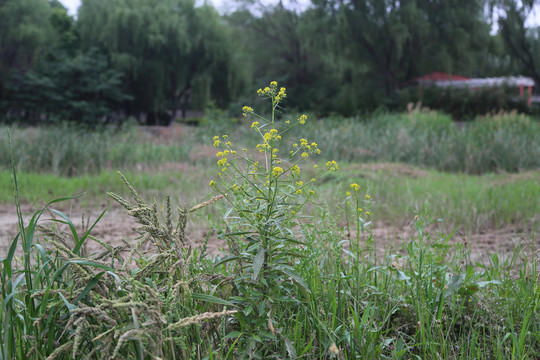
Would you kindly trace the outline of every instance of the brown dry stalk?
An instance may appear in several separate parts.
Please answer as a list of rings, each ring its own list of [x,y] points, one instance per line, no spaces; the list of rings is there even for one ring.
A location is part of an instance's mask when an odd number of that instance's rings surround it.
[[[189,213],[191,213],[202,208],[211,204],[223,198],[225,196],[223,195],[218,195],[207,201],[194,206],[190,209],[189,208]]]

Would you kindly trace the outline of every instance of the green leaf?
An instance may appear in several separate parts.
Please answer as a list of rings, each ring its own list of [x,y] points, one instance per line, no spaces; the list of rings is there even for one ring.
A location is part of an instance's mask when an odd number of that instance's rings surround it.
[[[225,339],[232,338],[238,338],[245,334],[239,331],[234,331],[229,333],[225,336]]]
[[[214,263],[214,268],[215,268],[220,265],[224,264],[228,262],[236,260],[240,258],[239,256],[227,256],[215,264]]]
[[[50,211],[56,214],[65,220],[65,222],[57,220],[58,219],[52,219],[53,221],[63,223],[68,225],[72,233],[74,241],[76,245],[76,248],[79,242],[79,238],[75,226],[69,217],[60,211],[53,209]],[[79,256],[79,250],[75,251],[75,249],[72,251]]]
[[[264,263],[265,253],[265,249],[261,246],[257,254],[254,259],[253,266],[253,271],[252,280],[255,281],[258,277]]]
[[[291,359],[296,359],[297,357],[296,350],[291,340],[287,338],[284,339],[284,340],[287,352],[288,352],[290,360]]]
[[[408,284],[410,284],[410,279],[412,278],[408,276],[403,272],[399,270],[397,270],[397,279],[401,281],[405,281]]]
[[[77,302],[82,299],[97,283],[101,278],[105,272],[100,272],[93,277],[84,289],[79,295],[74,302],[75,304],[79,303]]]
[[[204,301],[212,303],[219,304],[227,306],[236,307],[234,304],[226,300],[210,295],[206,294],[192,293],[192,298],[196,300]]]
[[[483,288],[489,285],[502,285],[502,282],[498,280],[492,280],[488,281],[482,281],[477,283],[477,285],[481,288]]]
[[[77,308],[76,306],[72,304],[64,297],[62,293],[58,293],[58,294],[61,298],[68,309],[69,310],[73,310]]]
[[[292,281],[298,286],[305,297],[307,297],[310,292],[308,288],[308,286],[305,280],[299,275],[293,271],[288,269],[282,269],[282,272],[289,276]]]
[[[83,235],[76,244],[74,249],[73,251],[77,254],[79,253],[80,249],[84,243],[84,242],[89,235],[90,233],[105,214],[107,210],[107,208],[103,210],[103,211]]]

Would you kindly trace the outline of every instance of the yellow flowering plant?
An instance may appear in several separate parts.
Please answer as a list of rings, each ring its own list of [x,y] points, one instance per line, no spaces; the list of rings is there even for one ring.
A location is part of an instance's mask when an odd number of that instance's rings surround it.
[[[371,209],[373,201],[371,195],[365,193],[365,196],[361,196],[360,189],[360,185],[356,183],[351,183],[348,190],[345,193],[345,205],[348,227],[350,230],[352,222],[354,226],[355,236],[355,245],[359,246],[361,234],[368,228],[371,223]],[[352,221],[351,221],[350,217],[352,217]],[[366,244],[368,247],[370,244]]]
[[[257,90],[258,95],[271,103],[270,119],[258,114],[249,106],[242,107],[243,116],[254,118],[250,126],[260,140],[253,152],[244,149],[237,151],[226,135],[213,137],[213,145],[217,150],[218,178],[211,181],[210,186],[225,198],[230,206],[226,213],[224,230],[221,236],[227,239],[231,255],[223,259],[221,263],[236,261],[237,277],[234,302],[244,310],[238,313],[239,323],[245,325],[242,330],[267,328],[269,335],[282,324],[276,324],[272,313],[278,305],[292,294],[297,298],[307,294],[307,284],[294,267],[298,257],[304,257],[309,246],[296,231],[301,224],[302,211],[315,194],[314,183],[324,174],[338,170],[338,164],[332,160],[327,162],[326,166],[316,167],[316,176],[303,177],[302,167],[309,158],[322,152],[317,143],[304,138],[288,143],[283,138],[286,132],[295,126],[306,124],[307,116],[302,115],[295,121],[276,122],[276,109],[287,96],[285,87],[278,87],[277,82],[271,82],[266,88]],[[257,347],[258,342],[247,333],[243,337],[247,347]]]

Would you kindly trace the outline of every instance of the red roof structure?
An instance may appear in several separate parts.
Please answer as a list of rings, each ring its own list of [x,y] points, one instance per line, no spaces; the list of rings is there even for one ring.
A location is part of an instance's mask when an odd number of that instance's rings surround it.
[[[415,78],[403,84],[404,87],[414,85],[419,86],[419,92],[422,92],[423,86],[434,86],[439,88],[472,89],[472,92],[479,88],[515,87],[519,88],[519,93],[520,97],[524,97],[524,90],[526,86],[528,88],[527,97],[527,101],[530,107],[532,100],[532,88],[536,85],[533,79],[528,77],[520,76],[495,77],[487,78],[473,78],[441,72],[434,72],[420,77]]]

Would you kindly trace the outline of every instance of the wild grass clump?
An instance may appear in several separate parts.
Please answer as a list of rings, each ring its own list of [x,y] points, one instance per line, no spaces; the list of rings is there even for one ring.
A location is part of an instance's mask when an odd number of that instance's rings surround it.
[[[325,140],[328,144],[325,152],[337,160],[349,162],[400,162],[447,172],[458,172],[470,174],[481,174],[493,172],[517,172],[540,168],[540,123],[526,116],[515,113],[492,115],[480,118],[476,121],[459,124],[452,121],[448,115],[431,111],[414,111],[407,114],[382,114],[368,119],[356,118],[347,119],[339,118],[330,118],[324,119],[305,129],[304,135]]]
[[[516,113],[497,114],[481,117],[475,121],[460,124],[452,121],[450,116],[432,111],[413,109],[407,114],[380,114],[365,118],[353,118],[331,117],[307,123],[300,133],[297,127],[290,130],[292,136],[323,139],[327,145],[325,151],[329,157],[341,162],[399,162],[446,172],[457,172],[471,174],[481,174],[493,172],[518,172],[540,168],[540,122]],[[13,129],[15,149],[18,169],[26,172],[45,173],[67,176],[79,176],[87,174],[97,174],[105,170],[121,168],[125,171],[155,168],[171,162],[195,163],[200,166],[212,163],[206,150],[201,144],[208,144],[214,133],[237,133],[244,147],[256,146],[247,123],[214,120],[199,128],[186,126],[176,129],[145,129],[126,126],[120,128],[91,131],[66,125],[39,128]],[[0,164],[9,164],[7,138],[0,138]],[[275,115],[277,124],[286,120],[279,108]],[[176,134],[169,137],[160,132]]]
[[[357,181],[333,195],[341,204],[330,210],[320,205],[313,184],[339,169],[335,161],[308,163],[306,159],[317,157],[321,151],[313,139],[287,142],[285,136],[308,121],[305,116],[277,124],[274,114],[287,93],[274,82],[258,93],[271,102],[272,112],[268,119],[258,115],[251,107],[244,107],[244,113],[253,120],[251,129],[259,140],[254,152],[235,148],[233,136],[220,135],[213,138],[219,169],[218,177],[210,182],[216,196],[196,206],[173,209],[169,196],[162,205],[147,202],[122,176],[133,200],[110,194],[138,223],[136,239],[124,239],[120,245],[111,246],[90,235],[97,220],[79,230],[65,214],[52,208],[54,201],[36,213],[25,227],[18,207],[20,229],[1,265],[0,359],[113,359],[269,359],[273,358],[344,359],[533,359],[540,353],[540,323],[537,316],[540,299],[539,252],[532,247],[517,249],[513,258],[503,261],[493,254],[490,264],[471,264],[465,245],[450,245],[452,234],[427,231],[433,228],[429,211],[425,209],[414,217],[415,234],[398,249],[388,249],[384,255],[376,252],[376,239],[370,229],[375,200]],[[206,255],[207,237],[201,250],[191,247],[186,235],[187,216],[205,206],[217,206],[224,212],[212,222],[215,232],[228,243],[224,253],[214,258]],[[101,249],[89,254],[84,244],[96,241]],[[342,211],[348,220],[345,226],[335,224]],[[38,223],[45,213],[51,216],[48,226]],[[13,168],[15,191],[18,195],[16,174]]]
[[[145,134],[133,127],[125,126],[117,129],[111,128],[105,128],[98,131],[66,124],[56,126],[35,128],[13,128],[13,135],[14,150],[17,161],[17,168],[23,171],[42,174],[47,173],[71,177],[97,173],[114,168],[129,169],[133,170],[142,167],[151,167],[159,164],[176,161],[189,161],[188,156],[191,148],[195,143],[190,136],[185,136],[186,140],[179,143],[170,142],[156,143],[152,140],[152,135]],[[7,139],[0,137],[0,164],[9,164],[9,155],[10,151]]]

